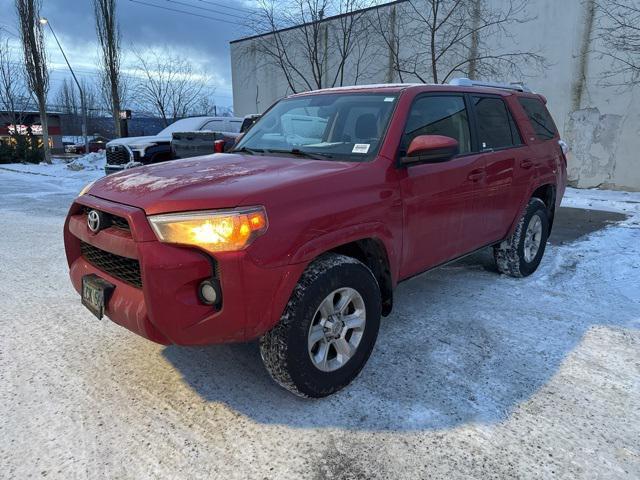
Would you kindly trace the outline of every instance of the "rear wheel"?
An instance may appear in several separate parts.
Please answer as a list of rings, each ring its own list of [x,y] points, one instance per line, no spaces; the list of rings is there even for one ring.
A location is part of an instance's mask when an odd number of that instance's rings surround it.
[[[494,256],[498,270],[502,273],[515,277],[524,277],[530,275],[538,268],[544,253],[549,233],[549,218],[546,206],[540,198],[531,198],[523,215],[520,219],[512,236],[494,247]]]
[[[263,361],[272,378],[283,387],[300,396],[321,397],[332,394],[350,383],[362,369],[369,357],[377,337],[381,313],[381,295],[376,279],[368,268],[356,259],[338,254],[325,254],[310,264],[301,277],[278,324],[260,340],[260,348]]]

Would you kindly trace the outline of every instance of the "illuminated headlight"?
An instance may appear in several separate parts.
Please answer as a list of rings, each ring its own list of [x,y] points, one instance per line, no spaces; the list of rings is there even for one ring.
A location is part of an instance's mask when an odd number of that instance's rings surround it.
[[[95,181],[95,180],[91,182],[84,187],[82,189],[79,193],[78,196],[81,196],[87,193],[92,186],[94,185]]]
[[[256,238],[264,234],[268,226],[266,213],[263,207],[249,207],[227,210],[219,210],[173,214],[155,215],[148,217],[152,227],[159,241],[167,243],[192,246],[198,247],[209,252],[238,251],[247,247]]]

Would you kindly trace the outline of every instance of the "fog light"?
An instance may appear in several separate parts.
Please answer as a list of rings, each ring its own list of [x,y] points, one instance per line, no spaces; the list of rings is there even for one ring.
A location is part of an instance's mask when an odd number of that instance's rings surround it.
[[[204,280],[199,287],[199,295],[202,302],[208,305],[215,305],[219,303],[220,296],[219,291],[219,284],[214,283],[212,280]]]

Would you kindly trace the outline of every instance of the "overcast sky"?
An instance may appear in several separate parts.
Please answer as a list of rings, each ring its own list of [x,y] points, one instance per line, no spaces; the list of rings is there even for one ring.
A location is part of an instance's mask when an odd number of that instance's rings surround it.
[[[249,13],[250,2],[239,0],[117,0],[118,15],[122,36],[122,47],[125,52],[132,45],[141,50],[167,46],[192,61],[195,66],[205,69],[213,78],[212,82],[216,88],[215,99],[218,104],[228,106],[232,104],[229,41],[250,33],[240,25]],[[42,14],[49,19],[77,74],[91,78],[96,73],[97,55],[97,41],[91,0],[43,0]],[[69,76],[64,60],[47,29],[47,45],[52,67],[50,96],[55,98],[56,91],[62,79]],[[0,27],[16,34],[18,27],[13,0],[0,0]],[[204,18],[150,6],[151,4],[170,9],[186,11],[209,18]],[[122,63],[131,63],[132,59],[128,58]],[[19,53],[17,42],[14,49]]]

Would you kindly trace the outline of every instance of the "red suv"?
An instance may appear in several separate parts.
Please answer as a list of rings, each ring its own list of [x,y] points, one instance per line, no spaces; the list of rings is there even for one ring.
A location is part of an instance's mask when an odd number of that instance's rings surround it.
[[[394,85],[336,88],[293,95],[274,104],[230,152],[141,167],[104,178],[85,188],[70,208],[64,232],[71,279],[84,304],[98,317],[104,315],[134,332],[158,343],[188,345],[246,341],[258,338],[263,361],[275,381],[299,396],[320,397],[336,392],[353,380],[366,363],[376,341],[381,316],[391,313],[395,286],[401,281],[485,247],[492,246],[499,271],[520,278],[537,269],[566,184],[566,161],[557,130],[546,108],[546,100],[523,87],[497,84],[483,86],[461,79],[454,85]]]

